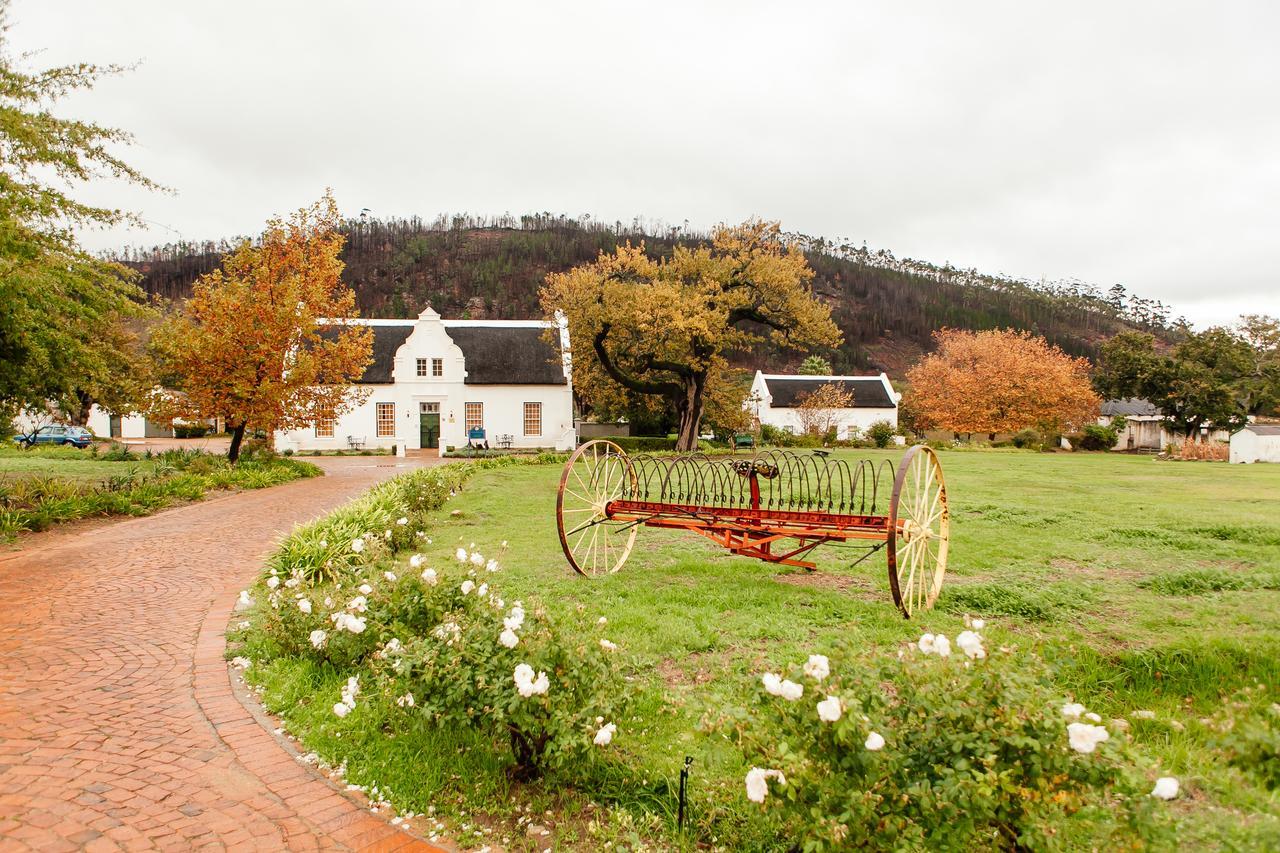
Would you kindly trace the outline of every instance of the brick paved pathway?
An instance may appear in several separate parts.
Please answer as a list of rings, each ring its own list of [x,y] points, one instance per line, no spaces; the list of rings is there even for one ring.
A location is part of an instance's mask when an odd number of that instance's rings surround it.
[[[229,849],[300,850],[315,849],[436,850],[359,807],[309,768],[298,763],[232,694],[222,635],[239,590],[250,584],[270,546],[295,523],[312,518],[398,470],[393,459],[357,457],[325,460],[326,477],[224,497],[75,534],[42,539],[38,548],[0,556],[0,850]]]

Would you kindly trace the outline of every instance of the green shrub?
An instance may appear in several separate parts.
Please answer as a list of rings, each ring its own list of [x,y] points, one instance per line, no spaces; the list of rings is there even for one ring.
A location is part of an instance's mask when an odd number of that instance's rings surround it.
[[[1229,764],[1257,776],[1269,791],[1280,788],[1280,705],[1272,703],[1268,707],[1258,710],[1253,717],[1236,724],[1228,720],[1229,731],[1216,744],[1227,756]]]
[[[898,433],[897,429],[887,420],[878,420],[869,425],[866,431],[867,438],[871,440],[875,447],[883,449],[889,446]]]
[[[1119,431],[1115,426],[1096,424],[1086,424],[1080,433],[1070,438],[1073,447],[1088,451],[1109,451],[1115,446]]]
[[[175,424],[173,426],[175,437],[180,439],[201,438],[206,436],[212,431],[212,427],[206,424],[200,423],[192,423],[190,424]]]
[[[1016,433],[1012,438],[1012,442],[1015,447],[1026,449],[1038,449],[1044,442],[1042,435],[1036,430],[1032,428],[1026,428]]]
[[[1158,833],[1148,783],[1135,771],[1123,733],[1115,730],[1105,742],[1080,743],[1099,729],[1079,719],[1084,710],[1064,708],[1064,696],[1052,687],[1047,668],[1036,660],[993,650],[990,657],[969,658],[957,648],[946,659],[908,647],[905,653],[870,653],[864,648],[843,650],[821,681],[794,668],[784,683],[762,693],[756,706],[731,715],[748,766],[747,793],[783,822],[783,834],[804,851],[847,849],[1115,849],[1150,842]],[[1074,718],[1081,727],[1074,745],[1068,727]],[[787,688],[803,692],[802,697],[788,702]]]

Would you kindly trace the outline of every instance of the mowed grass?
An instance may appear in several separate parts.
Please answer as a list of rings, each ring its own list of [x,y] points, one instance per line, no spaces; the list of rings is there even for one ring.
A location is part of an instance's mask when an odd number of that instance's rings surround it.
[[[46,448],[34,452],[21,450],[7,450],[0,457],[0,482],[10,482],[35,477],[48,477],[82,481],[103,481],[132,467],[140,472],[150,471],[154,466],[149,460],[137,459],[129,461],[106,461],[93,457],[89,449],[59,448],[57,455],[50,454]]]
[[[558,467],[511,468],[477,475],[436,524],[428,556],[443,563],[460,543],[491,554],[509,542],[499,583],[506,599],[534,598],[586,633],[600,616],[636,671],[642,701],[617,742],[637,771],[617,800],[664,812],[675,805],[670,793],[685,755],[694,756],[694,800],[703,811],[740,798],[742,766],[730,744],[703,724],[725,705],[742,703],[758,686],[758,675],[841,645],[890,646],[915,641],[923,630],[956,635],[965,613],[986,618],[991,643],[1034,647],[1055,664],[1063,691],[1111,718],[1151,710],[1157,719],[1133,723],[1133,737],[1160,772],[1180,776],[1188,795],[1172,805],[1187,845],[1265,848],[1279,840],[1280,800],[1249,773],[1227,766],[1213,728],[1236,691],[1262,684],[1248,701],[1261,708],[1280,697],[1280,467],[1168,462],[1124,455],[942,452],[950,498],[953,541],[947,582],[935,610],[906,622],[891,603],[883,551],[850,568],[860,553],[828,547],[818,551],[818,572],[793,570],[729,555],[696,535],[642,528],[630,560],[618,574],[598,579],[579,578],[565,562],[554,527]],[[900,458],[901,451],[847,453],[851,458]]]

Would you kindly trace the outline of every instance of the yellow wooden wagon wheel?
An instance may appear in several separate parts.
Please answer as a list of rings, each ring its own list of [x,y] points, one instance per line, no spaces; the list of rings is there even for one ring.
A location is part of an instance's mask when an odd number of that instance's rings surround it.
[[[898,468],[891,500],[887,544],[888,573],[893,599],[906,618],[932,607],[941,589],[946,569],[949,543],[949,512],[945,482],[939,459],[933,449],[918,444],[908,451]]]
[[[618,571],[628,558],[636,538],[638,524],[611,520],[607,511],[610,502],[636,490],[637,478],[630,458],[618,445],[606,440],[592,440],[580,446],[566,462],[560,481],[557,500],[557,520],[560,542],[571,567],[584,576],[597,576]]]

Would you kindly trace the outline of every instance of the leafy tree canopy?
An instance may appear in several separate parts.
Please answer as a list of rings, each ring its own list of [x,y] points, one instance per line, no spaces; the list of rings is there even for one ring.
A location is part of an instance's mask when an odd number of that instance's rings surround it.
[[[21,67],[22,57],[11,57],[6,40],[8,2],[0,1],[0,306],[0,407],[10,414],[22,407],[42,408],[52,400],[70,409],[80,396],[103,386],[122,334],[121,323],[146,313],[143,295],[127,267],[91,256],[80,247],[74,233],[77,227],[113,225],[132,217],[121,210],[84,204],[70,195],[74,188],[98,179],[118,179],[155,190],[156,185],[111,152],[132,139],[125,131],[56,116],[51,109],[70,92],[91,88],[100,77],[120,72],[122,68],[81,63],[31,72]],[[124,408],[129,401],[114,401]]]
[[[841,337],[826,306],[813,297],[808,284],[813,275],[801,250],[785,242],[778,223],[750,221],[738,226],[717,228],[710,245],[676,246],[669,257],[655,258],[648,255],[643,244],[621,246],[612,254],[601,253],[596,261],[548,276],[540,299],[547,316],[564,315],[574,344],[573,365],[575,387],[587,402],[608,396],[616,385],[635,394],[662,398],[674,408],[679,419],[677,449],[694,449],[712,381],[727,368],[725,352],[744,349],[768,337],[774,344],[792,348],[838,345]]]
[[[908,373],[910,404],[919,422],[964,434],[1015,432],[1030,426],[1051,433],[1082,426],[1096,418],[1100,401],[1089,383],[1089,361],[1071,357],[1032,333],[1003,330],[973,332],[945,329],[936,332],[938,351],[921,359]]]
[[[371,359],[372,329],[344,322],[356,317],[354,293],[340,280],[342,236],[337,232],[338,208],[330,194],[320,201],[299,211],[288,220],[272,219],[257,244],[245,241],[224,260],[222,268],[202,277],[182,310],[168,317],[156,330],[151,341],[157,360],[177,391],[157,401],[157,411],[170,417],[224,418],[234,434],[228,457],[235,461],[247,426],[269,430],[295,428],[340,415],[361,402],[368,393],[350,387]]]

